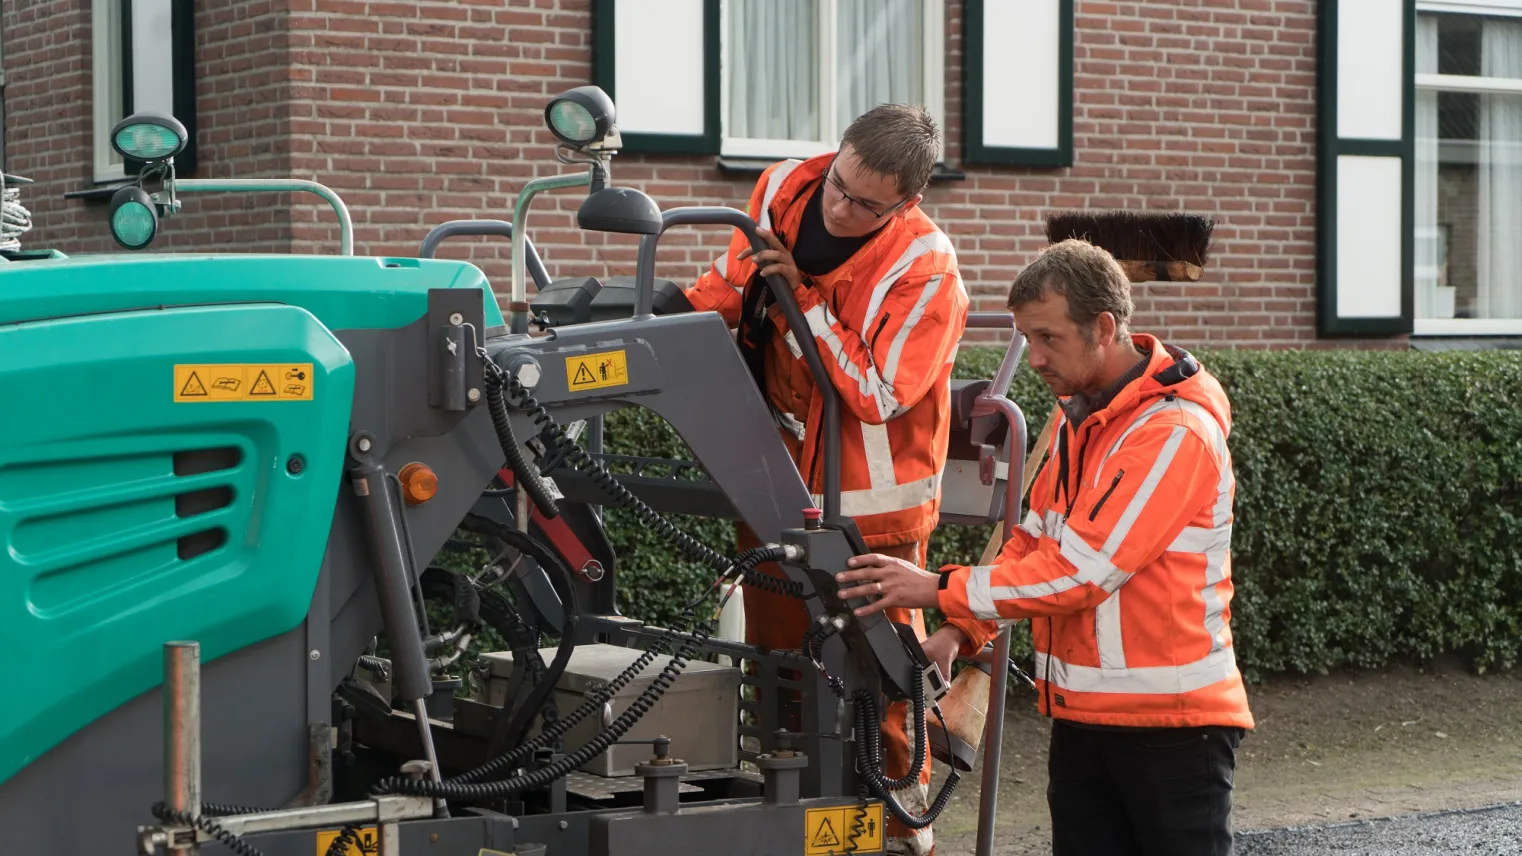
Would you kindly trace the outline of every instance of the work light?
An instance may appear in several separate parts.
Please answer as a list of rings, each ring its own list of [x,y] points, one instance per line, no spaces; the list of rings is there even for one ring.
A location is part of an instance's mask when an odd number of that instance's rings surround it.
[[[188,141],[188,134],[182,123],[171,116],[149,112],[140,112],[127,117],[116,124],[111,133],[110,139],[113,149],[126,158],[149,163],[156,163],[168,160],[182,151]]]
[[[546,108],[545,117],[550,130],[565,143],[580,148],[603,141],[614,124],[615,108],[612,101],[603,90],[596,86],[583,86],[568,90],[550,101]]]
[[[156,207],[149,195],[140,187],[133,185],[120,188],[113,196],[110,205],[109,222],[111,234],[118,244],[129,250],[139,250],[148,246],[155,236],[158,223]]]

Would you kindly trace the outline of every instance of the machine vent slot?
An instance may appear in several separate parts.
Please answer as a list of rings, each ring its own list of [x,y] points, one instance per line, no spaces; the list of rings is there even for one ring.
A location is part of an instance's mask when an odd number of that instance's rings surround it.
[[[182,518],[188,518],[230,506],[233,501],[233,493],[230,487],[219,486],[177,495],[175,499],[175,515]]]
[[[179,559],[186,561],[220,548],[227,542],[227,531],[219,527],[188,535],[177,540],[177,552]]]
[[[242,462],[242,450],[236,447],[218,447],[216,448],[179,452],[173,454],[173,468],[176,476],[190,476],[236,468]]]

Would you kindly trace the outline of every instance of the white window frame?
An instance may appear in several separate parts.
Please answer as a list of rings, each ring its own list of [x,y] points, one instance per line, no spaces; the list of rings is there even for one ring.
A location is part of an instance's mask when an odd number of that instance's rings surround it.
[[[1414,317],[1412,336],[1501,336],[1522,335],[1522,319],[1486,319],[1476,318],[1430,319]],[[1463,75],[1435,74],[1415,74],[1415,85],[1418,92],[1453,92],[1487,94],[1515,94],[1522,98],[1522,79],[1503,79]],[[1469,0],[1465,2],[1447,2],[1443,0],[1424,0],[1417,4],[1417,12],[1522,17],[1522,0]]]
[[[121,117],[112,117],[112,92],[121,92],[124,82],[125,59],[122,54],[123,32],[120,0],[92,0],[91,15],[93,63],[92,70],[92,89],[93,123],[92,150],[93,178],[97,183],[126,180],[123,159],[110,146],[110,130]]]
[[[729,2],[722,2],[720,26],[720,152],[722,156],[764,158],[806,158],[835,151],[846,128],[837,126],[839,121],[836,106],[836,44],[834,23],[837,19],[837,0],[819,0],[819,69],[830,71],[819,75],[820,128],[823,139],[814,141],[782,140],[730,137],[727,130],[730,113]],[[922,31],[924,35],[923,78],[924,106],[940,127],[945,128],[945,55],[944,0],[923,0]]]

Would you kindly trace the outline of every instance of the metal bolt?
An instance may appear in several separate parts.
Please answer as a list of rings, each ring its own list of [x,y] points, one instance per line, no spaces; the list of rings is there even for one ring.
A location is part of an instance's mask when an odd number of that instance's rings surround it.
[[[436,833],[432,833],[434,834],[430,834],[429,839],[430,843],[438,843],[439,839],[439,835]]]
[[[320,652],[318,649],[314,649],[309,652],[309,657],[312,661],[316,661],[320,659]]]
[[[561,820],[558,825],[560,830],[565,831],[568,827],[568,821]]]
[[[293,455],[288,459],[286,467],[289,474],[298,475],[304,471],[305,464],[303,456],[298,455]]]
[[[470,402],[474,403],[479,401],[481,396],[480,389],[472,388],[467,391],[467,398]]]
[[[371,441],[367,438],[361,438],[358,442],[357,446],[361,452],[369,452],[372,447]]]
[[[451,325],[455,325],[457,326],[463,324],[463,315],[459,313],[452,313],[449,317],[449,321]]]

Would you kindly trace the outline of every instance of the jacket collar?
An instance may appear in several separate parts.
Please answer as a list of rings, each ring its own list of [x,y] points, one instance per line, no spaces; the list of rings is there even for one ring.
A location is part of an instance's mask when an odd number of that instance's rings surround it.
[[[1102,425],[1159,397],[1176,394],[1196,401],[1198,395],[1192,382],[1202,371],[1201,365],[1187,350],[1164,343],[1152,334],[1133,333],[1130,340],[1137,349],[1148,354],[1148,358],[1106,390],[1080,401],[1080,395],[1071,396],[1063,406],[1075,428],[1084,420],[1074,420],[1075,414],[1097,417]],[[1080,413],[1074,406],[1076,400],[1079,410],[1087,403],[1087,414]]]

